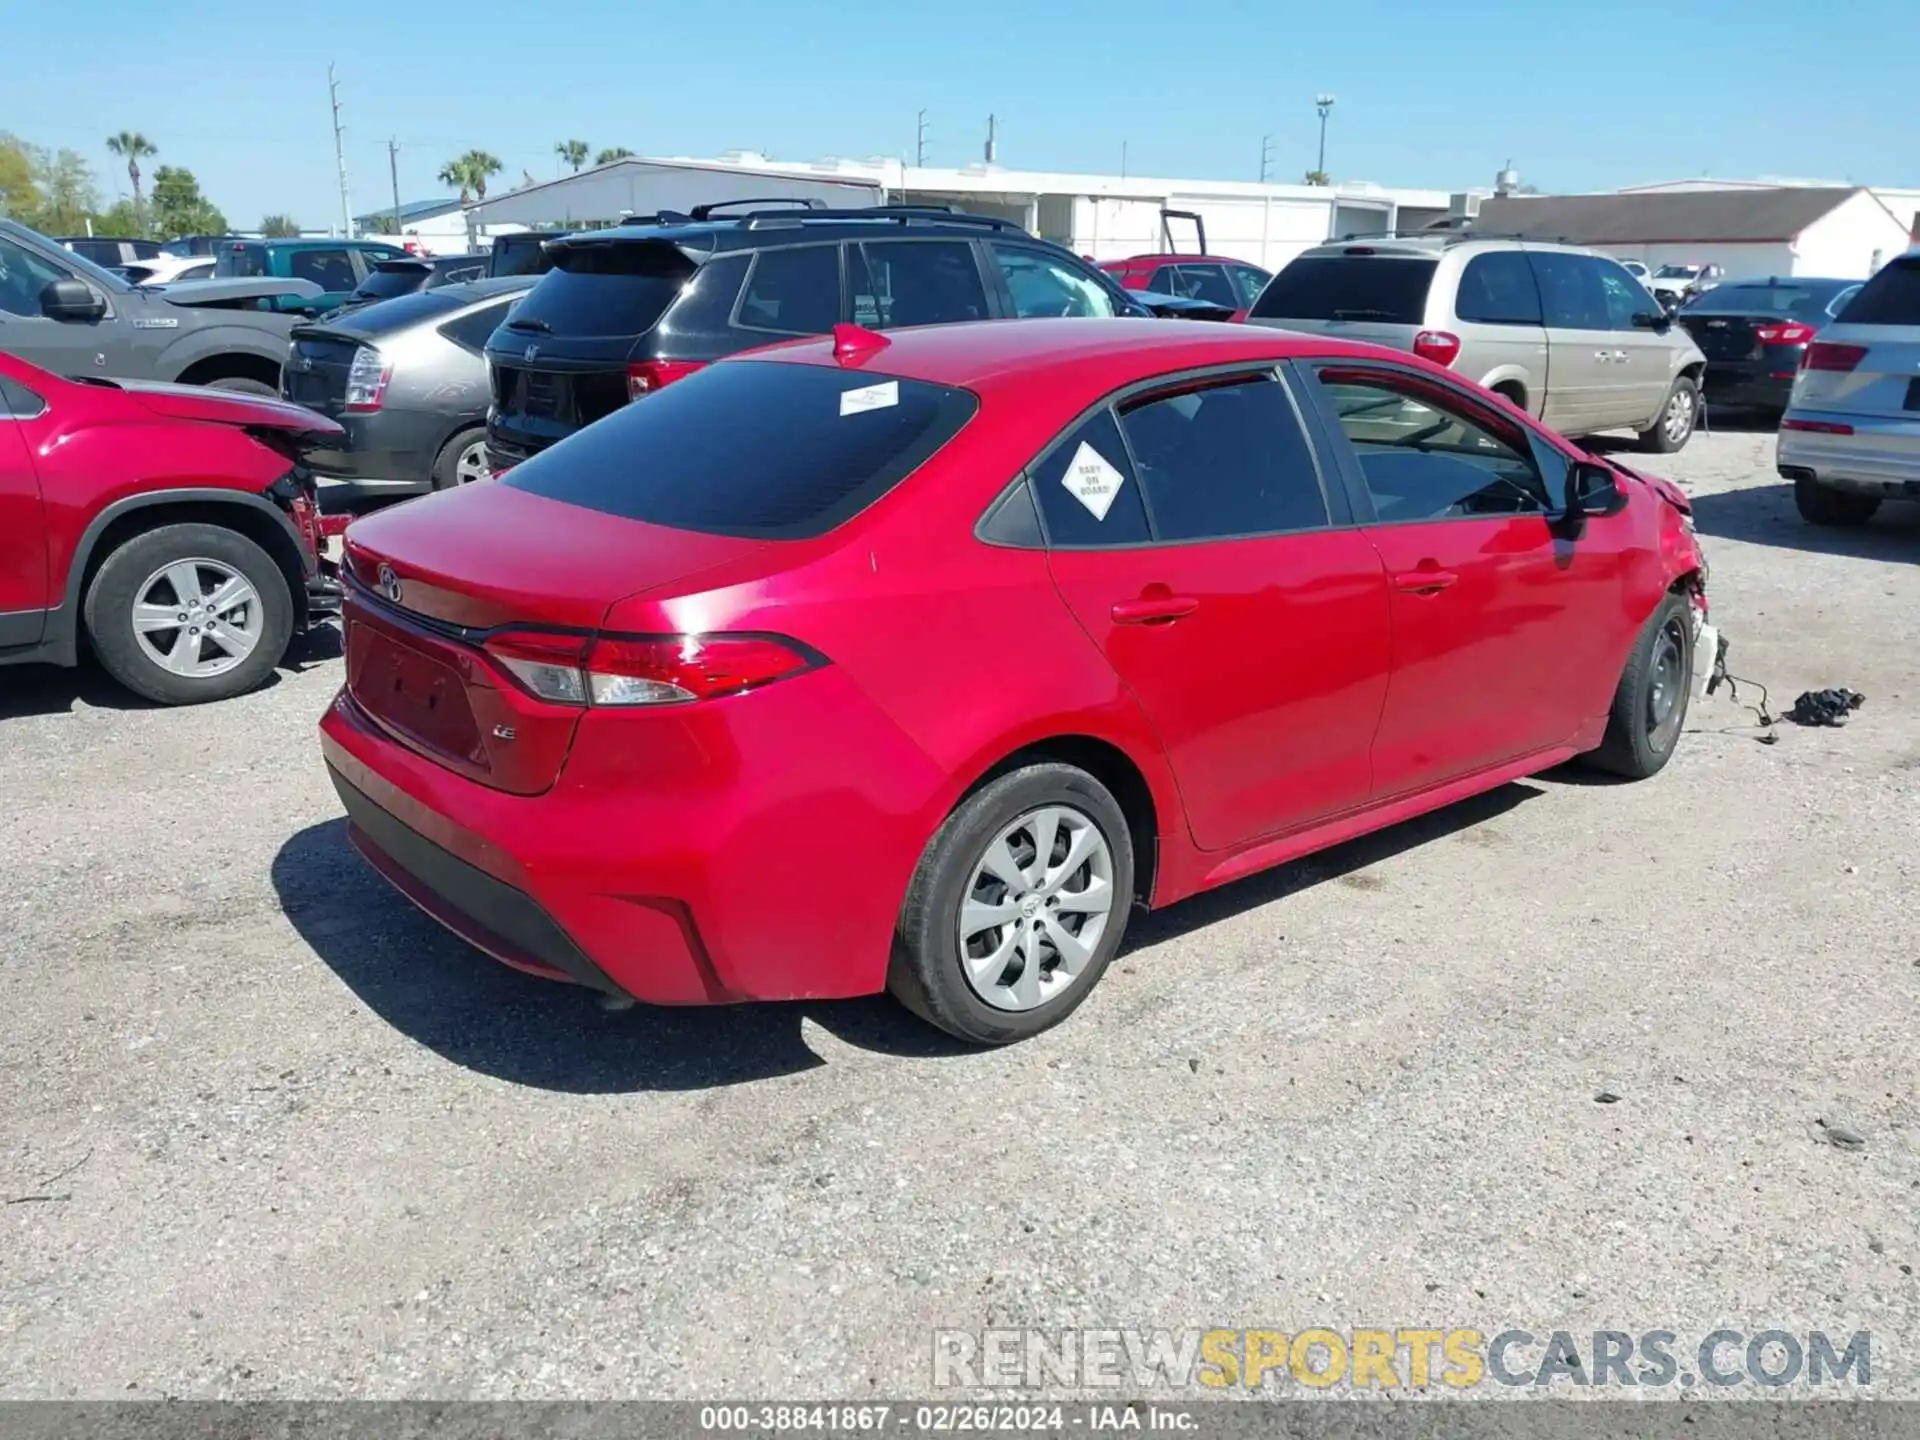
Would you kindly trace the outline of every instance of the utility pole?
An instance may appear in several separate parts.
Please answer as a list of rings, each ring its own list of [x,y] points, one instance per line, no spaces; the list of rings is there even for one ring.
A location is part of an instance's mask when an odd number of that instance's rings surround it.
[[[344,128],[340,120],[340,106],[334,65],[330,63],[328,69],[328,79],[333,117],[334,138],[338,171],[343,223],[342,237],[350,237],[352,232],[351,211],[348,180],[343,143]]]
[[[1263,135],[1261,142],[1261,151],[1259,173],[1259,181],[1263,184],[1267,182],[1269,173],[1271,157],[1271,135]]]
[[[988,119],[987,134],[984,153],[985,163],[989,165],[996,163],[997,157],[997,117],[990,113]]]
[[[1319,152],[1316,172],[1324,177],[1326,173],[1326,137],[1328,117],[1336,101],[1335,95],[1322,93],[1316,97],[1315,104],[1320,121]]]
[[[397,235],[401,234],[401,206],[397,178],[397,155],[399,147],[395,139],[390,138],[388,143],[390,166],[390,176],[392,184],[393,218],[393,233]]]
[[[1121,147],[1120,174],[1121,179],[1126,178],[1127,169],[1128,147],[1128,143],[1124,138]]]
[[[926,145],[927,133],[926,110],[922,109],[918,112],[915,163],[916,168],[924,167],[926,160]]]

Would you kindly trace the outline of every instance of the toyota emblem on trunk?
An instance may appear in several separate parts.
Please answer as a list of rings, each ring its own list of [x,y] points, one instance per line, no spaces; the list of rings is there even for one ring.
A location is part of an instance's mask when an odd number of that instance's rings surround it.
[[[402,584],[389,564],[381,563],[377,573],[377,580],[380,588],[386,599],[395,604],[400,604],[402,597]]]

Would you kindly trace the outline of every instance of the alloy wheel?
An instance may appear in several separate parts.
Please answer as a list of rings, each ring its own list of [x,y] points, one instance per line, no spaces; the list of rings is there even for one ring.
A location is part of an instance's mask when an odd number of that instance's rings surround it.
[[[455,481],[459,486],[490,478],[492,472],[487,460],[485,440],[478,440],[461,450],[455,462]]]
[[[1001,1010],[1026,1012],[1056,999],[1073,987],[1091,964],[1117,905],[1112,854],[1104,835],[1089,816],[1069,805],[1050,805],[1025,813],[998,833],[975,866],[963,896],[958,925],[960,956],[969,987],[988,1005]]]
[[[1682,386],[1676,388],[1671,396],[1663,421],[1663,426],[1668,442],[1676,444],[1687,438],[1694,426],[1697,401],[1694,392],[1689,388]]]
[[[255,649],[266,622],[261,600],[252,583],[232,566],[214,559],[199,557],[178,560],[153,573],[136,591],[131,617],[133,630],[144,656],[162,669],[187,678],[206,679],[221,675],[243,662]]]

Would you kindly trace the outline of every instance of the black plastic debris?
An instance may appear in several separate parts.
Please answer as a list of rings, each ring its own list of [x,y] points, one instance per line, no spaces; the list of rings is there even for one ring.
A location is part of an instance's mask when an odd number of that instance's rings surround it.
[[[1863,694],[1843,688],[1830,688],[1817,691],[1804,692],[1796,700],[1785,717],[1800,725],[1837,727],[1845,725],[1848,715],[1862,706],[1866,698]]]

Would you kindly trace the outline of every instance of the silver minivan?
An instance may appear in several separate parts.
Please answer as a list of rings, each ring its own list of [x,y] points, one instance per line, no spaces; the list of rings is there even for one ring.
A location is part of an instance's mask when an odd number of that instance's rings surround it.
[[[1610,258],[1577,247],[1455,233],[1353,239],[1311,248],[1294,259],[1269,282],[1251,308],[1248,322],[1380,344],[1420,354],[1494,390],[1560,433],[1575,436],[1624,427],[1638,433],[1643,448],[1668,453],[1684,446],[1695,428],[1705,356],[1632,274]]]
[[[1796,503],[1804,519],[1818,525],[1866,524],[1885,498],[1920,499],[1920,247],[1879,270],[1805,349],[1776,444],[1778,473],[1794,482]]]

